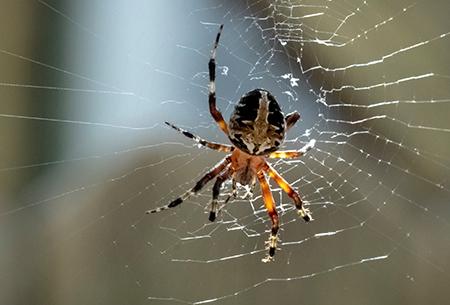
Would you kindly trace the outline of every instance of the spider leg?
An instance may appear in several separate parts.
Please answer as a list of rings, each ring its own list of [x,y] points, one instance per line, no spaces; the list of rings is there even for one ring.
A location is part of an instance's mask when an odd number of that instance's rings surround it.
[[[166,124],[184,135],[189,138],[193,139],[196,143],[214,150],[225,152],[230,152],[234,150],[234,146],[218,143],[210,142],[203,139],[195,135],[190,132],[176,126],[168,122],[165,122]]]
[[[300,216],[307,222],[313,220],[310,211],[306,208],[305,208],[301,199],[300,196],[286,180],[272,167],[266,163],[265,171],[267,171],[269,175],[281,188],[294,202]]]
[[[216,64],[215,62],[216,52],[223,27],[223,25],[221,25],[212,49],[210,58],[208,66],[209,70],[209,106],[210,112],[212,116],[222,130],[228,135],[228,128],[227,124],[224,120],[221,112],[217,109],[216,104],[215,80]]]
[[[268,256],[261,261],[268,262],[273,261],[273,257],[274,257],[278,239],[277,235],[279,228],[279,221],[273,196],[271,192],[270,187],[263,171],[261,171],[257,174],[258,180],[260,185],[265,207],[271,219],[272,224],[270,236],[267,242],[269,251]]]
[[[196,195],[206,184],[223,171],[226,167],[231,161],[230,155],[222,160],[201,178],[192,189],[186,192],[181,196],[164,206],[154,209],[146,211],[146,214],[155,213],[172,208],[180,204],[187,199],[192,195]]]
[[[295,125],[295,124],[300,118],[300,114],[296,111],[293,112],[288,114],[287,114],[285,118],[286,124],[286,131],[288,130]]]
[[[304,146],[301,149],[297,150],[277,151],[269,154],[268,158],[296,158],[302,156],[314,147],[316,141],[314,140],[315,139],[311,140]]]
[[[254,195],[254,191],[256,183],[256,181],[251,184],[245,187],[246,189],[246,193],[240,198],[245,199],[252,199]]]
[[[216,218],[216,216],[218,201],[218,199],[220,192],[221,187],[224,182],[229,179],[232,173],[232,169],[228,168],[225,172],[218,176],[212,190],[212,198],[210,210],[209,219],[212,223]]]
[[[236,180],[233,179],[232,182],[232,191],[231,193],[227,198],[224,203],[227,204],[231,197],[236,198],[237,196],[237,185]]]

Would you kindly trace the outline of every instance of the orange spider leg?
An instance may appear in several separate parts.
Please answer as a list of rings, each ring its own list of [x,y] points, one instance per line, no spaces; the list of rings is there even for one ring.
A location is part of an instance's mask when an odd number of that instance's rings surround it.
[[[300,216],[307,222],[312,220],[312,218],[309,210],[303,206],[303,203],[299,195],[287,181],[272,167],[266,163],[265,171],[267,171],[269,175],[280,187],[294,202]]]
[[[315,144],[315,140],[312,140],[305,145],[305,146],[298,150],[277,151],[274,152],[269,154],[268,158],[295,158],[303,156],[304,154],[313,148]]]
[[[260,171],[257,175],[260,185],[265,207],[272,222],[271,233],[268,241],[267,242],[269,249],[269,255],[261,261],[266,262],[272,261],[274,256],[277,245],[277,239],[278,241],[277,235],[279,228],[279,221],[273,196],[270,189],[270,185],[268,184],[267,180],[263,171]]]
[[[225,122],[221,113],[216,106],[216,97],[215,84],[216,64],[215,62],[216,52],[223,27],[223,25],[221,25],[212,49],[211,54],[210,60],[208,65],[209,71],[209,109],[212,116],[222,130],[228,135],[228,126],[226,122]]]
[[[294,150],[290,150],[286,151],[277,151],[269,154],[268,158],[280,158],[284,159],[288,158],[296,158],[301,156],[305,153],[299,151]]]

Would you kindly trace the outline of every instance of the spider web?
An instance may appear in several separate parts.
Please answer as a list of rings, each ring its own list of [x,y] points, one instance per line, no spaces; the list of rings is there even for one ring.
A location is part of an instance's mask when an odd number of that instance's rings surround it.
[[[443,1],[285,1],[191,1],[73,2],[42,0],[31,2],[2,2],[2,39],[0,51],[2,65],[0,121],[2,125],[0,237],[1,241],[1,303],[8,304],[250,304],[262,302],[333,304],[441,304],[448,300],[450,240],[449,235],[450,113],[448,4]],[[315,138],[317,146],[304,157],[294,160],[271,160],[272,164],[301,194],[316,219],[307,225],[299,218],[291,201],[275,184],[271,184],[281,220],[280,247],[272,264],[262,264],[270,224],[258,190],[251,199],[243,198],[245,190],[239,190],[240,197],[224,206],[216,222],[207,222],[210,187],[177,208],[160,214],[144,215],[145,210],[166,204],[187,190],[224,155],[197,146],[162,123],[167,120],[208,140],[229,143],[211,119],[207,104],[207,63],[213,40],[221,23],[225,25],[217,56],[217,90],[219,107],[227,119],[237,99],[252,88],[267,88],[276,97],[285,113],[298,110],[303,118],[288,134],[284,149],[296,149]],[[221,201],[230,193],[230,184],[224,184]]]

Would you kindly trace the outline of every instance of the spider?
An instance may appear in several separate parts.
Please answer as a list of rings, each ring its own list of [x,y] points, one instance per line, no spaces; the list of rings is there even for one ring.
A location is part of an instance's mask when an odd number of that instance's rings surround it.
[[[216,107],[215,78],[216,63],[215,62],[216,52],[223,27],[221,24],[213,45],[209,62],[209,109],[212,116],[222,131],[226,134],[233,145],[220,144],[207,141],[193,134],[170,123],[164,122],[169,126],[203,146],[229,154],[210,170],[189,190],[182,195],[166,205],[146,212],[147,213],[156,213],[179,205],[191,196],[196,194],[210,181],[216,178],[212,191],[212,200],[210,206],[209,221],[215,221],[218,208],[218,198],[222,184],[228,179],[232,179],[232,194],[226,199],[225,204],[233,196],[237,195],[236,184],[253,188],[257,181],[259,182],[264,203],[272,224],[269,238],[267,242],[268,254],[262,261],[268,262],[273,260],[277,246],[279,225],[279,220],[276,207],[266,175],[273,179],[280,187],[294,202],[300,216],[307,222],[312,220],[310,212],[304,205],[299,195],[289,183],[267,162],[265,158],[294,158],[302,156],[314,146],[316,140],[312,140],[302,148],[298,150],[277,151],[284,139],[286,133],[299,120],[300,116],[298,112],[293,112],[285,116],[281,110],[279,105],[271,93],[263,89],[256,89],[244,94],[236,105],[228,124],[225,121],[221,113]]]

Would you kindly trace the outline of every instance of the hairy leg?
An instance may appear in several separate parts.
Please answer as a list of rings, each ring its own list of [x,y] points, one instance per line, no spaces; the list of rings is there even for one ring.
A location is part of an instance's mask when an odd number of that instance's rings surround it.
[[[307,222],[312,220],[312,218],[309,210],[303,206],[303,202],[300,197],[300,196],[286,180],[272,167],[266,163],[266,167],[265,169],[269,175],[280,187],[294,202],[300,216]]]
[[[195,135],[190,132],[176,126],[168,122],[165,122],[166,124],[184,135],[189,138],[193,139],[196,143],[214,150],[225,152],[230,152],[234,150],[234,146],[218,143],[210,142],[203,139]]]
[[[232,173],[232,169],[228,168],[225,172],[218,176],[212,190],[212,198],[210,210],[209,219],[211,222],[215,220],[217,211],[218,199],[220,192],[221,187],[224,182],[229,179]]]
[[[273,196],[271,192],[270,187],[263,171],[260,171],[257,176],[261,187],[261,191],[266,209],[271,220],[272,224],[270,236],[268,241],[267,241],[269,252],[267,257],[263,259],[263,262],[268,262],[272,261],[275,254],[275,251],[277,247],[277,243],[278,239],[277,235],[279,228],[279,221]]]
[[[309,141],[305,146],[298,150],[277,151],[274,152],[269,154],[268,158],[295,158],[303,156],[303,155],[314,147],[316,141],[314,139]]]
[[[232,192],[227,198],[225,201],[225,204],[228,203],[231,198],[232,196],[233,198],[233,199],[237,197],[237,184],[235,180],[233,178],[232,180]]]
[[[230,162],[230,156],[227,156],[214,167],[200,179],[192,189],[186,192],[181,196],[164,206],[151,210],[146,211],[147,214],[154,213],[158,213],[158,212],[172,208],[180,204],[187,199],[192,195],[194,195],[200,191],[206,184],[219,174],[227,167]]]
[[[212,116],[222,130],[228,135],[228,126],[226,122],[225,122],[221,113],[217,108],[216,103],[215,77],[216,75],[216,61],[215,63],[216,52],[223,27],[223,25],[221,25],[212,49],[210,58],[208,66],[209,72],[209,99],[208,97],[209,102],[209,106],[210,112]]]

